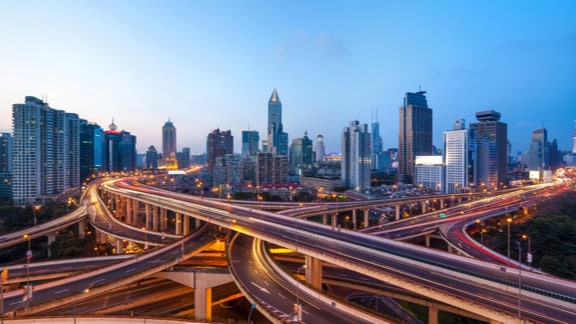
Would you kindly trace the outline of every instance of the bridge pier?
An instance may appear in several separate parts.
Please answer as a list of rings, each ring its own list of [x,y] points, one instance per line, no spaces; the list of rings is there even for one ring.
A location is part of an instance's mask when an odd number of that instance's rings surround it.
[[[357,209],[353,209],[352,212],[352,216],[353,230],[356,230],[357,228]]]
[[[305,260],[306,272],[305,271],[306,282],[314,288],[320,291],[322,283],[322,261],[318,259],[309,256],[305,256]]]
[[[337,227],[337,217],[338,213],[333,213],[331,216],[331,220],[332,226],[333,228]]]
[[[322,214],[322,224],[326,225],[328,222],[328,215],[326,214]]]
[[[396,221],[400,220],[400,204],[398,203],[396,204],[395,205],[395,219]]]
[[[78,222],[78,236],[80,239],[84,239],[85,237],[86,227],[87,221],[82,221]],[[50,242],[49,243],[50,245]]]
[[[427,210],[426,205],[426,201],[421,201],[421,213],[424,214],[425,214]]]
[[[428,324],[438,324],[438,309],[434,306],[428,306]]]
[[[182,235],[182,214],[180,213],[176,213],[175,216],[175,234],[178,235]]]

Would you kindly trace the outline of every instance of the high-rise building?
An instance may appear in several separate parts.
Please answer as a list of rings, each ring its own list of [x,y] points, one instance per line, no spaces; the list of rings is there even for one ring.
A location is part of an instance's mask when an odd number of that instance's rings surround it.
[[[370,187],[371,164],[371,151],[370,146],[371,136],[368,130],[367,124],[360,124],[359,121],[352,121],[349,126],[344,128],[342,136],[342,150],[341,173],[342,185],[355,189],[362,189]]]
[[[177,161],[178,169],[182,170],[190,167],[191,164],[190,155],[191,157],[190,148],[186,147],[182,149],[182,151],[177,153]]]
[[[322,135],[318,135],[316,139],[315,159],[315,162],[322,162],[326,153],[325,152],[324,138]]]
[[[445,193],[456,193],[469,185],[468,177],[469,161],[469,133],[467,129],[465,129],[465,123],[464,119],[460,119],[455,122],[453,130],[446,131],[443,133],[444,137],[444,154],[445,176],[444,185]]]
[[[242,156],[255,156],[258,151],[259,140],[259,135],[258,131],[253,131],[247,130],[249,131],[242,131]]]
[[[303,137],[294,139],[290,148],[290,157],[289,164],[293,169],[297,170],[298,174],[301,174],[308,171],[312,169],[313,156],[312,155],[312,141],[308,137],[308,136],[306,131]]]
[[[32,204],[37,199],[59,194],[71,187],[76,187],[80,185],[79,166],[79,140],[79,120],[78,115],[51,108],[46,102],[31,96],[26,96],[24,104],[13,104],[13,111],[13,197],[15,205],[25,205]]]
[[[233,154],[233,137],[230,130],[221,132],[220,129],[215,129],[208,135],[207,140],[207,167],[209,172],[213,172],[215,163],[217,157],[223,157],[227,154]]]
[[[539,171],[548,170],[550,165],[550,149],[547,137],[547,131],[544,127],[533,131],[531,135],[531,138],[529,150],[529,157],[528,166],[529,170],[534,171]]]
[[[174,170],[178,168],[177,158],[176,133],[176,128],[170,120],[163,125],[162,130],[162,166],[169,170]]]
[[[572,153],[576,154],[576,119],[574,122],[573,142],[573,148]]]
[[[507,164],[508,158],[507,141],[507,124],[500,122],[501,113],[492,110],[475,113],[478,122],[470,124],[471,140],[471,145],[475,147],[475,160],[473,161],[474,179],[474,184],[479,187],[494,188],[498,186],[507,184]]]
[[[145,168],[148,169],[158,169],[158,153],[156,149],[152,144],[147,150],[146,153],[146,161]]]
[[[118,130],[116,125],[113,120],[109,127],[109,129],[104,132],[104,170],[110,172],[122,172],[133,171],[137,168],[136,136],[131,135],[130,133],[124,130]]]
[[[288,155],[288,133],[283,132],[282,115],[282,104],[276,90],[274,88],[268,103],[268,140],[267,151],[279,155]]]
[[[11,201],[12,199],[12,137],[10,133],[2,133],[0,136],[0,200],[4,200]]]
[[[420,155],[424,156],[433,154],[432,135],[432,119],[433,121],[432,109],[428,107],[425,91],[419,91],[415,93],[408,92],[405,96],[403,106],[400,107],[399,122],[398,167],[398,180],[403,183],[413,183],[415,155]]]
[[[419,188],[426,188],[443,192],[444,190],[445,166],[443,165],[442,156],[436,155],[430,156],[415,156],[415,182]]]
[[[275,155],[269,152],[258,152],[256,156],[256,185],[258,186],[268,184],[278,184],[287,183],[288,176],[287,157],[286,155]]]
[[[372,159],[371,157],[372,163],[371,168],[374,170],[381,171],[384,166],[384,159],[382,158],[383,148],[383,141],[379,129],[380,125],[378,121],[374,120],[371,125],[372,127],[371,131],[372,137],[371,149]]]
[[[92,175],[102,171],[103,167],[103,150],[104,146],[103,135],[103,129],[97,124],[81,119],[80,122],[80,177],[83,182]]]

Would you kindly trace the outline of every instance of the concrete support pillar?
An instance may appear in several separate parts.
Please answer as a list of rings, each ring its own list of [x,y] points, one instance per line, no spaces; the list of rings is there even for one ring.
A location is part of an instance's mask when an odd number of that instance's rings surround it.
[[[431,235],[427,234],[425,236],[425,245],[426,247],[430,247],[430,236]]]
[[[158,207],[156,206],[152,206],[152,230],[157,232],[158,231],[159,219]]]
[[[166,231],[167,227],[167,223],[168,218],[167,213],[167,209],[163,208],[162,208],[160,210],[160,231]]]
[[[353,230],[356,230],[357,228],[357,209],[353,209],[352,212],[352,218],[353,226]]]
[[[122,244],[122,240],[118,239],[116,239],[116,254],[121,254],[123,251],[122,246],[123,248]]]
[[[444,199],[440,199],[440,209],[444,209]]]
[[[194,290],[194,299],[195,319],[197,320],[211,322],[212,320],[212,287],[206,287],[204,283],[196,282],[196,287]]]
[[[199,218],[195,218],[195,229],[199,228],[201,225],[201,220]]]
[[[421,204],[421,208],[422,214],[425,214],[427,210],[426,205],[426,201],[422,201]]]
[[[145,204],[145,224],[144,226],[146,230],[147,230],[150,224],[150,208],[149,204]]]
[[[125,206],[125,223],[129,225],[133,224],[132,223],[132,217],[133,213],[132,208],[132,199],[128,198],[125,198],[124,204]]]
[[[395,220],[400,220],[400,204],[395,204]]]
[[[176,221],[175,222],[175,234],[177,235],[181,235],[182,233],[182,214],[180,213],[176,213],[175,216]]]
[[[183,235],[186,236],[190,234],[190,217],[186,215],[183,215]]]
[[[47,235],[48,254],[48,257],[51,257],[51,252],[50,245],[54,242],[56,238],[56,234],[55,233],[51,233]]]
[[[448,251],[449,253],[453,253],[454,251],[454,250],[450,244],[448,244]]]
[[[320,290],[322,283],[322,261],[318,259],[308,256],[305,257],[306,273],[306,282],[314,288]]]
[[[328,215],[326,214],[322,214],[322,224],[326,225],[328,222]]]
[[[370,226],[369,221],[369,209],[364,209],[363,212],[363,220],[364,228],[368,227]]]
[[[85,238],[86,226],[86,221],[80,221],[78,224],[78,235],[80,239],[84,239]],[[50,245],[50,242],[49,243]]]
[[[337,217],[338,213],[334,213],[331,215],[332,227],[336,227],[337,225]]]
[[[438,310],[436,307],[432,306],[428,306],[428,324],[438,324]]]
[[[114,195],[114,206],[113,210],[116,210],[116,218],[119,219],[121,218],[122,214],[121,206],[120,201],[120,196],[118,195]]]

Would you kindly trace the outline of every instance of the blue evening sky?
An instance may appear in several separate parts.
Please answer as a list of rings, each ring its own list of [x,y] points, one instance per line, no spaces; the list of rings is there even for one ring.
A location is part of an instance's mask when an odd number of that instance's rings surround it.
[[[113,117],[118,127],[138,136],[137,150],[142,154],[150,144],[161,150],[161,126],[170,118],[176,127],[178,150],[188,146],[194,153],[205,152],[206,135],[215,128],[232,131],[235,138],[235,152],[241,152],[241,130],[259,130],[261,140],[266,137],[267,103],[273,88],[277,88],[283,107],[283,123],[291,141],[308,131],[309,137],[324,136],[328,152],[340,151],[341,131],[352,119],[369,124],[377,113],[385,148],[397,147],[398,113],[405,92],[425,90],[434,116],[434,144],[441,147],[443,130],[451,129],[455,118],[465,118],[467,125],[475,120],[475,112],[490,109],[498,110],[509,127],[509,137],[514,152],[527,150],[531,132],[543,126],[547,128],[550,140],[556,138],[561,149],[570,150],[576,110],[576,1],[191,1],[148,1],[140,0],[58,1],[0,0],[0,131],[11,131],[11,104],[23,102],[25,96],[47,97],[52,107],[76,113],[107,128]]]

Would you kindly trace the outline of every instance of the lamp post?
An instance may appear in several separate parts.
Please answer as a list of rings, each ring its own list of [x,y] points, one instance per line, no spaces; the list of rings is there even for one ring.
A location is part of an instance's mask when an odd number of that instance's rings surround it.
[[[296,297],[296,303],[294,306],[294,312],[296,315],[296,319],[297,323],[301,323],[302,321],[302,308],[300,303],[299,292],[299,286],[300,282],[298,278],[297,279],[296,277],[297,282]],[[297,271],[297,277],[299,276],[301,270],[306,269],[306,265],[302,265]]]
[[[76,296],[74,300],[73,311],[74,324],[76,324],[77,309],[76,308],[77,300],[80,298],[81,294],[85,294],[89,293],[90,291],[90,289],[89,288],[85,288],[80,294]]]
[[[147,231],[146,227],[144,227],[140,228],[144,231],[145,235],[145,240],[144,249],[146,250],[148,248],[147,235]]]
[[[512,221],[512,218],[508,217],[507,220],[507,262],[508,266],[510,262],[510,225]]]
[[[483,235],[484,231],[482,221],[478,219],[477,221],[476,219],[476,223],[480,226],[481,242],[481,247],[483,247]]]
[[[518,247],[518,317],[519,323],[522,323],[522,285],[521,276],[522,266],[521,259],[522,251],[521,244],[519,241],[515,241]]]
[[[528,240],[528,244],[527,255],[526,260],[530,268],[533,260],[533,259],[531,251],[531,237],[526,234],[522,234],[522,239],[526,239]]]
[[[37,224],[37,212],[40,210],[41,206],[39,205],[34,205],[33,208],[34,219],[33,217],[34,226],[38,225]]]

